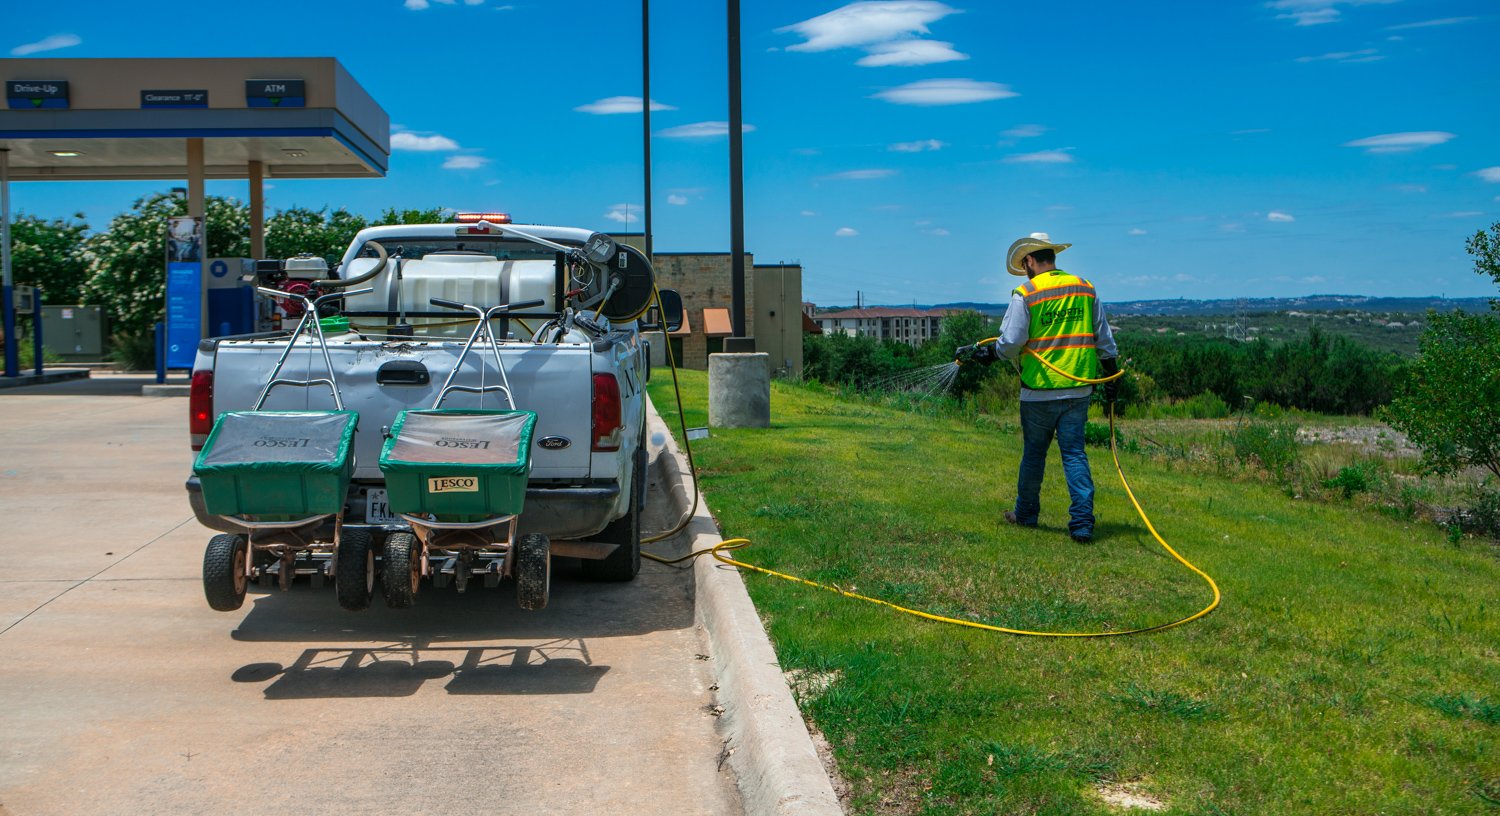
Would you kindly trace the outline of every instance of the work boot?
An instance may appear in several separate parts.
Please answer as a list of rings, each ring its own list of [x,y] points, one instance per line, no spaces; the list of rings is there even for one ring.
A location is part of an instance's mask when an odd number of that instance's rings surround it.
[[[1092,535],[1090,531],[1076,531],[1070,532],[1069,537],[1073,542],[1081,544],[1088,544],[1092,543]]]
[[[1025,527],[1036,527],[1035,523],[1028,524],[1020,521],[1014,510],[1007,510],[1002,513],[1004,521],[1010,524]]]

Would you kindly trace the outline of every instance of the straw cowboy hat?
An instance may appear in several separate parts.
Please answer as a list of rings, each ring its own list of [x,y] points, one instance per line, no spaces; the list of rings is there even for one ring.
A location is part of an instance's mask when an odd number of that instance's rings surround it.
[[[1051,242],[1049,235],[1040,231],[1015,241],[1010,247],[1007,256],[1006,269],[1012,275],[1025,277],[1027,273],[1022,263],[1025,256],[1040,250],[1050,249],[1056,252],[1060,252],[1070,247],[1068,243],[1059,244]]]

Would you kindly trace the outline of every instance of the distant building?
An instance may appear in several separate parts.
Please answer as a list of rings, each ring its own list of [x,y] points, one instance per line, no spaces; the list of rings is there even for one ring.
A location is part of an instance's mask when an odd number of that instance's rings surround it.
[[[942,320],[961,311],[952,309],[929,309],[869,307],[813,315],[813,321],[827,334],[841,333],[852,336],[861,336],[904,343],[911,346],[918,346],[940,335]]]

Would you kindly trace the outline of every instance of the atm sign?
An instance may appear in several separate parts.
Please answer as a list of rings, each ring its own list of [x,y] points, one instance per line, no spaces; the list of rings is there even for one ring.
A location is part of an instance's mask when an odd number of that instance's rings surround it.
[[[268,107],[301,108],[306,106],[305,80],[246,80],[246,98],[248,107]]]

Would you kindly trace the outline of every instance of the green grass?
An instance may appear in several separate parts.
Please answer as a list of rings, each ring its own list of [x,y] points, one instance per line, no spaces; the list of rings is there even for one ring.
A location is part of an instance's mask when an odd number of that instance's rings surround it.
[[[850,813],[1113,813],[1095,792],[1102,783],[1132,784],[1180,814],[1500,813],[1500,726],[1493,722],[1500,667],[1500,562],[1486,546],[1451,546],[1435,526],[1390,518],[1351,503],[1294,501],[1274,484],[1224,478],[1159,457],[1125,454],[1124,467],[1158,528],[1183,554],[1216,577],[1226,596],[1222,608],[1204,620],[1156,635],[1088,641],[1012,637],[931,623],[768,577],[745,577],[784,666],[835,680],[797,695],[806,717],[825,733],[853,790]],[[1022,531],[999,521],[1012,498],[1020,442],[1013,423],[924,415],[837,396],[819,386],[773,383],[773,428],[717,431],[694,446],[709,502],[726,535],[752,538],[745,560],[923,609],[1019,628],[1099,629],[1149,625],[1189,614],[1207,602],[1207,587],[1159,550],[1130,508],[1102,448],[1091,448],[1098,493],[1096,543],[1084,548],[1065,539],[1066,495],[1054,451],[1044,490],[1042,528]],[[706,380],[700,372],[683,372],[689,425],[706,425]],[[672,424],[671,377],[657,376],[651,394]]]

